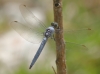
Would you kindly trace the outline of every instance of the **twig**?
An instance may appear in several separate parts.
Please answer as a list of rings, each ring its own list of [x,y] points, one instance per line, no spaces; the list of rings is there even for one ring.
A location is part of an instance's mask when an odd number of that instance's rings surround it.
[[[57,70],[57,74],[66,74],[66,66],[65,53],[65,44],[63,38],[63,25],[62,12],[62,0],[53,0],[54,16],[54,21],[58,23],[59,27],[59,30],[56,30],[55,38],[56,44],[56,60]]]
[[[52,67],[52,68],[55,74],[57,74],[53,66]]]

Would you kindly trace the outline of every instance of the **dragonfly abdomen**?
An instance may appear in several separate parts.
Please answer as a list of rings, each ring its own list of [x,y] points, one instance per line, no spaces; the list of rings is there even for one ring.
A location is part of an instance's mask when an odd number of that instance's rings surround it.
[[[35,63],[42,51],[48,39],[49,38],[44,37],[39,48],[36,53],[33,59],[29,68],[30,70],[31,68]]]

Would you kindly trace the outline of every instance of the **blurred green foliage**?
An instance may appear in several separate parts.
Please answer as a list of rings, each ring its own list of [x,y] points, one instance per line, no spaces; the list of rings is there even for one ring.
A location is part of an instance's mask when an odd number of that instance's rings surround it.
[[[100,32],[99,34],[100,30],[100,1],[98,0],[63,0],[63,14],[64,30],[66,30],[64,34],[66,45],[66,58],[67,68],[68,74],[100,74]],[[47,59],[43,58],[45,61],[43,65],[41,65],[41,62],[38,69],[37,66],[35,70],[32,69],[31,71],[26,68],[27,66],[26,67],[25,63],[21,65],[20,66],[17,70],[15,70],[13,74],[49,74],[54,73],[51,67],[50,67],[51,69],[50,70],[45,67],[45,63],[47,63],[49,64],[47,60],[50,58]],[[49,9],[48,4],[50,3],[45,3],[45,1],[41,2],[43,1],[38,0],[38,2],[35,1],[39,6],[40,3],[41,9],[44,5],[46,8],[47,9],[43,8],[45,12],[46,20],[46,24],[48,24],[52,22],[53,20],[53,12],[51,7],[49,11]],[[5,23],[6,21],[0,25],[0,34],[3,30],[3,32],[7,31],[7,25]],[[49,49],[53,49],[51,51],[52,53],[51,55],[56,53],[53,53],[52,51],[56,52],[55,51],[55,44],[51,42],[49,42],[50,46],[49,45]],[[91,30],[83,30],[86,28],[91,28]],[[83,43],[86,46],[82,46]],[[50,57],[50,55],[46,56],[49,57]],[[34,0],[32,1],[33,3],[34,1]],[[68,30],[69,32],[66,31]],[[38,3],[39,1],[39,4]],[[51,5],[52,7],[52,4]]]
[[[73,43],[68,45],[66,43],[66,48],[69,48],[66,51],[67,66],[68,70],[68,74],[99,74],[100,72],[100,32],[99,34],[100,28],[99,30],[100,24],[100,13],[99,15],[100,9],[100,4],[99,0],[91,0],[93,1],[87,0],[88,1],[84,0],[80,0],[82,1],[77,0],[73,1],[74,0],[69,1],[71,0],[64,0],[63,10],[64,12],[63,11],[64,19],[64,26],[67,26],[63,28],[67,29],[66,28],[70,30],[71,29],[73,30],[74,29],[74,33],[72,30],[72,33],[68,32],[68,34],[63,34],[67,37],[65,37],[66,41],[70,42],[74,42],[76,44],[74,44],[75,46],[73,47]],[[76,46],[79,44],[79,45],[84,44],[86,45],[86,49],[85,47],[80,48],[80,46]],[[82,30],[83,27],[83,29],[86,28],[90,28],[92,29],[88,31],[86,30]],[[66,17],[68,16],[72,17],[70,18]],[[78,32],[76,31],[75,30],[78,29]],[[71,14],[72,12],[72,16]]]

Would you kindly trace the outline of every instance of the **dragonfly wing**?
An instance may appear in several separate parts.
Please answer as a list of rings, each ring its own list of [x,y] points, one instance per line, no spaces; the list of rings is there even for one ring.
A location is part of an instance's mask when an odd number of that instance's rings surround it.
[[[83,42],[84,43],[88,38],[89,40],[89,36],[92,32],[93,31],[89,28],[84,28],[79,30],[78,30],[64,31],[64,37],[65,41],[70,42],[79,43]]]
[[[10,24],[12,28],[20,34],[23,38],[32,43],[39,43],[43,37],[43,35],[42,34],[37,32],[37,31],[34,30],[34,28],[28,26],[24,24],[24,25],[17,21],[12,21],[14,22],[10,22],[12,23]]]
[[[72,67],[74,65],[76,70],[77,67],[79,70],[80,67],[78,66],[83,66],[84,65],[84,61],[85,63],[87,59],[88,61],[87,56],[88,58],[88,48],[86,46],[78,44],[67,42],[66,43],[66,57],[67,61],[66,61],[69,65],[67,66]]]
[[[77,44],[76,43],[66,42],[66,56],[73,56],[73,57],[70,57],[74,59],[80,60],[80,57],[87,55],[88,49],[85,45]],[[75,58],[74,58],[75,57]]]
[[[26,5],[20,5],[20,10],[22,15],[27,23],[39,32],[41,32],[42,30],[42,32],[47,28],[44,24],[43,22],[42,22],[36,17],[35,16],[29,9]]]
[[[71,60],[73,59],[76,58],[77,60],[80,60],[79,57],[83,56],[83,55],[86,55],[86,53],[88,50],[87,46],[84,45],[80,45],[82,44],[85,42],[89,39],[89,34],[91,34],[92,33],[92,30],[90,28],[85,28],[80,30],[71,30],[71,31],[66,31],[64,32],[65,42],[66,43],[66,48],[67,50],[66,51],[67,56],[74,56],[70,58],[73,58]],[[78,58],[78,59],[77,58]]]
[[[75,43],[69,42],[65,42],[67,50],[68,51],[82,51],[83,52],[88,50],[88,48],[84,45]]]

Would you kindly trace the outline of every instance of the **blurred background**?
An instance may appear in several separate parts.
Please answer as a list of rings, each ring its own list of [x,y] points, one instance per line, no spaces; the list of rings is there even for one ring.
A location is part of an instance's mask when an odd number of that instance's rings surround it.
[[[52,21],[53,23],[54,18],[53,17],[53,1],[51,0],[0,0],[0,74],[54,74],[54,72],[52,68],[52,66],[56,69],[56,63],[55,65],[56,56],[56,52],[55,43],[53,40],[49,39],[48,43],[46,44],[44,49],[42,53],[35,64],[31,70],[28,69],[31,62],[40,44],[33,44],[27,41],[18,34],[10,25],[11,22],[14,21],[20,21],[21,23],[25,23],[24,18],[23,18],[19,9],[20,4],[25,4],[29,7],[36,17],[48,26],[49,26]],[[100,29],[100,1],[98,0],[63,0],[63,17],[64,35],[64,39],[66,43],[66,64],[68,74],[100,74]]]

